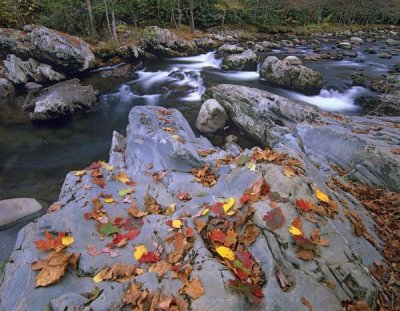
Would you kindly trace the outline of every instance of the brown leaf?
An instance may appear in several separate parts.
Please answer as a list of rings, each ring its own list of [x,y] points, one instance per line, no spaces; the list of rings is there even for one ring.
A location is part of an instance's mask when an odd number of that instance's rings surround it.
[[[160,172],[156,172],[152,174],[153,180],[156,182],[158,182],[162,180],[167,174],[167,172],[165,171],[158,171]]]
[[[156,272],[158,276],[164,276],[167,272],[171,270],[172,266],[172,265],[163,260],[160,261],[154,264],[149,267],[149,272]]]
[[[292,167],[288,165],[284,165],[283,168],[283,172],[285,176],[291,178],[297,175],[296,174],[296,173]]]
[[[303,295],[300,300],[302,304],[306,306],[309,310],[310,311],[314,310],[313,309],[313,307],[309,300],[307,300]]]
[[[70,263],[76,267],[77,261],[79,258],[79,254],[68,254],[63,251],[54,251],[49,253],[44,261],[39,261],[32,263],[32,268],[36,270],[37,269],[42,269],[36,276],[36,281],[35,286],[38,287],[42,286],[44,287],[58,282],[65,273],[67,268]],[[72,262],[70,261],[73,257]]]
[[[151,214],[159,214],[160,212],[160,204],[157,203],[156,200],[149,195],[146,195],[145,199],[144,197],[144,202],[146,210]]]
[[[177,194],[177,198],[182,201],[190,201],[192,198],[188,192],[180,192]]]
[[[393,154],[400,154],[400,147],[394,147],[396,148],[392,148],[391,151]]]
[[[260,231],[253,223],[249,222],[248,222],[244,230],[244,233],[240,236],[239,240],[245,244],[245,245],[249,246],[253,244],[257,238],[260,232]]]
[[[197,232],[200,233],[207,224],[207,221],[203,221],[199,219],[194,219],[193,221]]]
[[[186,294],[192,298],[195,299],[201,297],[205,292],[203,287],[199,278],[197,278],[195,279],[190,281],[186,284],[180,290],[180,292]]]
[[[148,212],[144,212],[138,209],[137,205],[133,203],[128,210],[129,215],[130,215],[134,218],[141,218],[148,215]]]
[[[301,248],[296,251],[296,256],[301,259],[304,260],[308,261],[309,260],[313,260],[315,256],[313,250],[312,250]]]
[[[109,280],[116,281],[122,283],[127,281],[131,279],[135,274],[137,267],[136,265],[131,265],[120,263],[115,263],[111,268],[107,267],[103,269],[104,273],[102,273],[102,279],[105,280]]]
[[[58,202],[54,202],[52,205],[51,204],[47,210],[47,213],[49,213],[57,211],[61,209],[62,207],[60,203]]]
[[[203,186],[210,187],[214,186],[217,182],[217,177],[210,167],[210,164],[207,163],[205,167],[201,168],[196,168],[192,169],[192,175],[194,175],[195,179],[193,179],[197,182],[201,183]]]

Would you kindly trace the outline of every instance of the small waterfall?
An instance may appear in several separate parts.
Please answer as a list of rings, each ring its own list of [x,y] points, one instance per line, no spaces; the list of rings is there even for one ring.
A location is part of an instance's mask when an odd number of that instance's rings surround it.
[[[361,95],[370,92],[365,88],[356,86],[349,89],[342,93],[332,89],[330,90],[325,89],[321,90],[320,94],[315,96],[308,96],[294,92],[290,92],[290,97],[309,103],[325,110],[333,112],[340,111],[356,111],[360,109],[357,105],[354,104],[355,99]]]

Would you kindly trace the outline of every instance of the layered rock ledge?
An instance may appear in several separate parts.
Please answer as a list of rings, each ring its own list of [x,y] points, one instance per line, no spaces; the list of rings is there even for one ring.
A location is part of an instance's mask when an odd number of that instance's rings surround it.
[[[95,163],[84,170],[68,174],[62,188],[57,208],[21,229],[0,289],[0,310],[119,310],[143,306],[149,297],[159,306],[184,310],[307,310],[306,305],[313,305],[315,310],[341,310],[343,301],[363,302],[375,309],[381,287],[368,269],[372,263],[383,260],[380,250],[382,243],[374,233],[372,221],[359,201],[349,193],[333,187],[329,180],[332,176],[343,181],[334,168],[339,165],[354,180],[393,190],[400,180],[399,157],[389,151],[399,143],[398,118],[376,118],[344,117],[323,112],[304,103],[293,102],[267,92],[230,85],[219,85],[206,94],[220,103],[238,126],[275,150],[246,149],[239,157],[232,157],[225,151],[212,146],[206,138],[197,138],[180,112],[157,107],[134,107],[130,113],[126,137],[114,132],[109,163]],[[81,254],[76,269],[69,268],[58,284],[36,288],[38,273],[30,269],[32,263],[47,256],[48,252],[37,250],[34,242],[43,238],[45,232],[66,232],[75,239],[64,252]],[[104,230],[105,225],[112,226],[121,233],[136,231],[136,236],[126,236],[125,243],[114,241],[118,234]],[[99,274],[106,266],[113,267],[117,262],[129,266],[123,272],[113,269],[111,274]],[[354,223],[347,210],[364,226],[360,237],[354,234]],[[143,261],[137,251],[144,246],[150,251],[152,260]],[[313,213],[297,202],[308,201],[319,213]],[[308,249],[296,235],[309,239]],[[223,244],[234,253],[217,251]],[[248,284],[236,292],[237,284]],[[322,191],[326,197],[317,196],[318,191]]]

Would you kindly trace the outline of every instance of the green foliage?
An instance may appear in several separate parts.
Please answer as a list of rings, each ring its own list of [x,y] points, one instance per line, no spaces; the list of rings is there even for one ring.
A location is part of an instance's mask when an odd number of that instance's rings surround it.
[[[370,0],[194,0],[194,17],[196,28],[203,29],[217,26],[234,25],[238,28],[242,25],[254,25],[258,30],[277,32],[311,24],[310,29],[325,27],[333,23],[354,24],[395,23],[399,21],[400,0],[384,0],[380,1]],[[111,21],[111,11],[115,13],[117,28],[117,32],[122,32],[133,27],[156,25],[164,27],[176,27],[189,24],[190,11],[189,0],[90,0],[97,32],[102,35],[109,34],[105,6],[107,2],[108,20]],[[0,25],[8,27],[20,27],[27,23],[37,23],[66,32],[89,35],[89,24],[87,0],[0,0]]]

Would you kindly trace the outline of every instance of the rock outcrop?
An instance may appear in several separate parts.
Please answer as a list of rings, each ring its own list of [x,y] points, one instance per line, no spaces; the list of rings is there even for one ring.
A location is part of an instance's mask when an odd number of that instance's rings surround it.
[[[26,25],[23,31],[3,28],[0,28],[0,55],[13,54],[22,59],[32,58],[40,62],[53,66],[57,70],[70,74],[84,71],[94,66],[96,62],[95,57],[88,44],[78,37],[73,36],[53,30],[43,26]]]
[[[145,51],[161,56],[175,57],[180,56],[195,55],[197,52],[197,47],[195,43],[191,41],[186,40],[177,36],[172,32],[167,29],[161,28],[157,26],[147,26],[143,31],[142,43],[142,47]]]
[[[141,303],[132,299],[135,293],[144,297],[159,290],[179,303],[178,310],[185,310],[190,302],[190,310],[295,310],[305,303],[329,311],[341,310],[343,301],[364,301],[375,310],[380,287],[366,267],[382,258],[377,248],[364,238],[355,236],[349,219],[345,217],[345,209],[357,210],[372,238],[379,239],[371,232],[372,224],[358,200],[348,193],[330,190],[324,182],[335,173],[329,163],[338,163],[356,178],[392,188],[399,179],[398,160],[384,151],[386,144],[396,143],[396,133],[390,120],[351,119],[322,112],[308,105],[289,101],[267,92],[230,85],[221,85],[212,88],[208,94],[218,100],[226,109],[234,122],[250,133],[255,133],[248,125],[264,124],[273,134],[259,133],[255,137],[274,146],[280,158],[267,150],[265,156],[260,149],[246,150],[241,157],[232,160],[225,151],[213,147],[206,138],[197,138],[180,112],[156,107],[134,107],[130,114],[126,138],[114,132],[109,164],[97,163],[83,171],[67,174],[59,199],[62,209],[45,215],[22,229],[10,261],[6,266],[4,280],[0,288],[0,311],[62,309],[71,306],[79,310],[120,310],[126,304]],[[69,232],[76,241],[68,247],[67,252],[81,253],[76,270],[70,269],[58,284],[37,289],[30,263],[45,257],[47,253],[36,249],[33,241],[43,238],[45,231]],[[321,188],[335,205],[333,215],[323,214],[309,218],[295,206],[300,198],[318,204],[314,191]],[[301,248],[288,230],[292,221],[298,222],[297,217],[301,217],[304,235],[314,234],[315,243],[310,258],[298,253]],[[369,125],[378,122],[386,137],[392,137],[392,142],[365,134],[352,134],[351,127]],[[116,241],[117,233],[104,234],[97,230],[105,224],[121,232],[136,230],[135,236],[122,242]],[[246,190],[257,193],[265,181],[269,187],[262,186],[266,199],[249,203],[241,197]],[[118,262],[128,266],[130,270],[124,270],[118,283],[119,272],[98,275],[106,266],[111,267]],[[138,251],[144,246],[153,253],[144,264]],[[267,220],[277,209],[281,214],[279,222],[272,224]],[[216,246],[224,243],[232,251],[216,252]],[[288,175],[284,165],[296,165],[296,172]],[[245,288],[236,292],[231,288],[236,282]],[[231,240],[221,240],[230,229]],[[196,284],[196,293],[186,289]],[[245,285],[234,275],[242,275]],[[255,156],[255,162],[245,162]],[[218,239],[215,231],[221,230]],[[376,168],[378,158],[382,163]],[[250,306],[249,300],[258,304]]]
[[[8,54],[6,60],[4,60],[5,74],[8,80],[12,82],[14,85],[18,85],[25,84],[29,82],[43,83],[44,82],[56,82],[65,79],[65,75],[64,75],[53,70],[51,66],[46,64],[40,63],[31,58],[29,58],[26,62],[12,54]]]
[[[266,81],[282,87],[286,87],[307,94],[318,94],[323,86],[323,80],[320,73],[304,66],[298,65],[292,65],[288,62],[284,60],[282,61],[274,56],[268,56],[265,60],[260,69],[260,77]]]
[[[96,92],[92,86],[83,86],[78,79],[73,79],[67,81],[61,82],[40,91],[39,95],[30,104],[33,108],[33,112],[30,113],[30,117],[32,121],[48,121],[63,118],[71,115],[77,112],[87,112],[93,109],[97,101]]]
[[[229,55],[223,59],[222,65],[222,69],[225,70],[252,71],[256,70],[257,66],[257,55],[251,50],[249,49],[240,54],[235,54]]]

